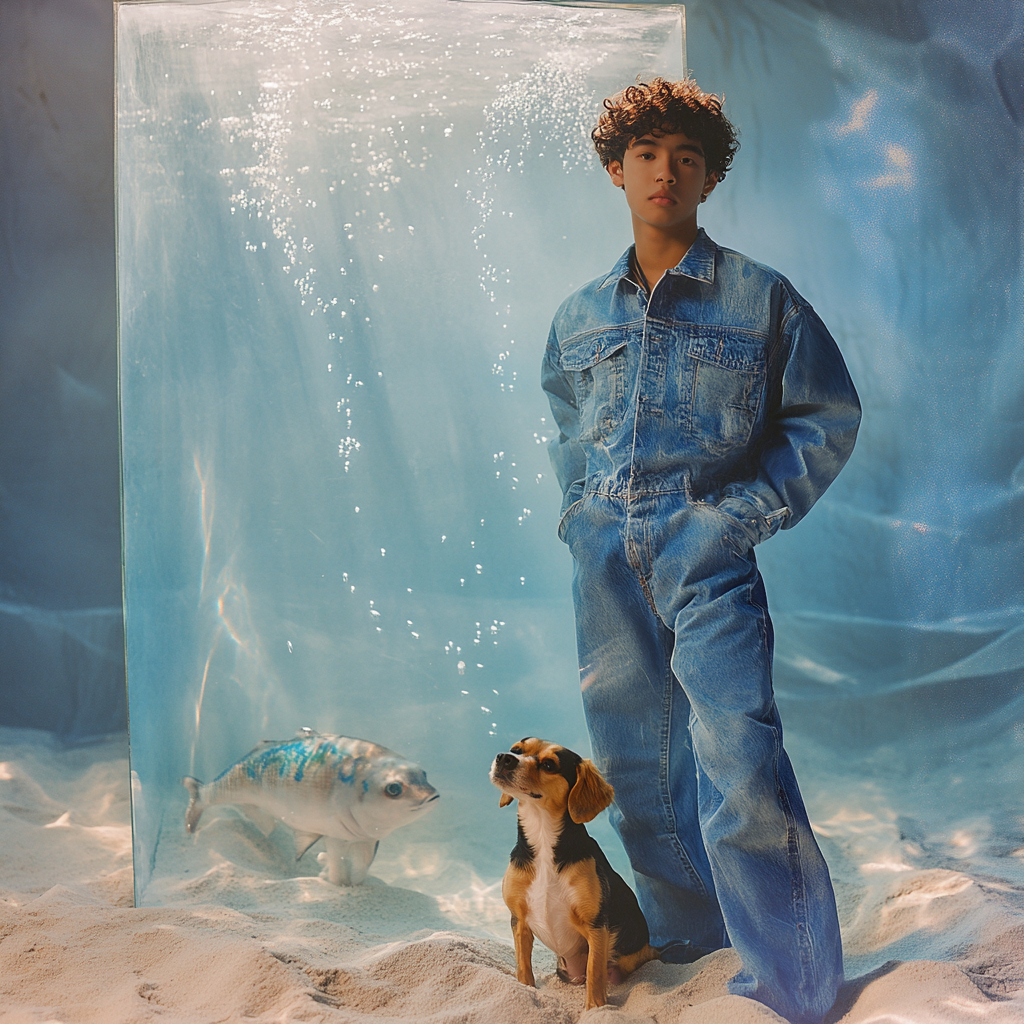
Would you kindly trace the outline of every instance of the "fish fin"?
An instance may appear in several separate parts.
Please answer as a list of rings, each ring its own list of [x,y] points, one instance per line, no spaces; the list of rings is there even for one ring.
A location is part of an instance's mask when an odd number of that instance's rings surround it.
[[[201,782],[193,777],[187,776],[181,780],[189,794],[189,802],[185,818],[186,828],[189,833],[194,833],[205,807],[200,798],[200,792]]]
[[[505,793],[502,793],[499,800],[499,807],[503,808],[513,802],[514,798]]]
[[[321,834],[317,834],[299,831],[295,831],[296,855],[296,860],[299,860],[303,855],[315,842],[321,838]]]
[[[277,820],[273,815],[257,805],[253,804],[243,804],[238,805],[242,812],[259,830],[265,837],[269,836],[276,826]]]

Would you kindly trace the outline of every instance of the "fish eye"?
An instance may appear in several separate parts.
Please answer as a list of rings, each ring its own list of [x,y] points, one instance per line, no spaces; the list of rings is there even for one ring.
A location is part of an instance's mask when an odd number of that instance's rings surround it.
[[[540,764],[540,768],[545,772],[550,773],[554,773],[558,772],[559,768],[557,763],[550,759],[545,759]]]
[[[384,793],[391,798],[396,798],[402,794],[404,787],[400,782],[389,782],[384,788]]]

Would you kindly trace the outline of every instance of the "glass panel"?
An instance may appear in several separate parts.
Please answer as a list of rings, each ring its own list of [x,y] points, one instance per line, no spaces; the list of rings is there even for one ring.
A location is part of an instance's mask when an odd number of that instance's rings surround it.
[[[628,212],[590,153],[586,137],[602,99],[648,69],[679,70],[677,12],[423,2],[405,4],[121,4],[118,23],[119,219],[127,623],[137,879],[141,903],[218,899],[256,906],[263,892],[300,893],[316,913],[315,849],[296,865],[283,828],[269,839],[229,809],[214,809],[194,839],[185,833],[185,773],[209,781],[263,738],[284,739],[300,726],[381,741],[422,765],[442,796],[431,815],[384,838],[372,874],[438,896],[453,921],[506,921],[496,890],[513,830],[485,776],[492,754],[525,733],[541,733],[586,752],[569,600],[570,560],[553,535],[559,497],[546,458],[551,419],[535,380],[551,314],[569,290],[607,270],[630,240]],[[866,406],[854,459],[803,525],[758,548],[777,628],[776,683],[790,750],[840,892],[851,977],[897,956],[953,958],[968,940],[944,896],[987,876],[1023,882],[1019,839],[1022,573],[1020,428],[1021,320],[1020,19],[1001,4],[980,7],[969,25],[941,5],[886,5],[730,4],[709,0],[688,5],[689,62],[702,86],[722,93],[744,141],[735,167],[700,212],[711,237],[783,271],[821,314],[841,345]],[[617,867],[625,862],[602,817],[596,830]],[[1003,916],[990,889],[975,921]]]
[[[138,902],[154,904],[201,896],[211,873],[258,879],[316,875],[315,849],[296,865],[287,828],[269,842],[230,809],[213,807],[194,839],[186,833],[184,774],[209,782],[265,738],[285,740],[301,727],[380,742],[422,765],[442,797],[432,815],[385,838],[372,870],[378,878],[469,901],[474,878],[499,879],[515,827],[486,777],[493,754],[525,734],[548,734],[574,749],[588,750],[578,695],[568,556],[553,534],[560,497],[546,457],[551,417],[536,383],[538,356],[553,311],[567,292],[608,267],[624,246],[629,218],[589,148],[591,121],[599,100],[645,69],[678,77],[681,67],[680,13],[422,1],[405,3],[257,3],[121,5],[118,16],[118,182],[127,634]]]

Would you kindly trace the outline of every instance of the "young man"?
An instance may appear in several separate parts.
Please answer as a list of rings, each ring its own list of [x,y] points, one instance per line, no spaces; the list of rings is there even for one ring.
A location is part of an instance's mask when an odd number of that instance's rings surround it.
[[[696,224],[697,208],[726,176],[738,143],[718,99],[693,83],[655,79],[609,99],[592,138],[612,182],[625,191],[636,241],[611,270],[567,298],[554,317],[541,376],[560,434],[551,444],[551,458],[565,495],[558,531],[575,558],[573,584],[583,700],[595,756],[617,795],[611,817],[630,857],[652,940],[667,961],[686,962],[731,943],[742,957],[743,969],[729,984],[729,992],[759,1000],[796,1024],[816,1024],[831,1006],[842,978],[841,946],[833,891],[785,751],[771,684],[773,633],[753,546],[799,521],[840,471],[852,451],[861,412],[856,393],[833,338],[812,309],[781,274],[714,243]]]

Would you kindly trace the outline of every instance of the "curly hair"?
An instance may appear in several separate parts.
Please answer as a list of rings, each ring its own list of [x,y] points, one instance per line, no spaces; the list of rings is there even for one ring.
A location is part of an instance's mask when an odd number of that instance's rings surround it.
[[[708,173],[715,173],[719,181],[723,180],[739,147],[736,129],[722,112],[723,97],[702,91],[694,80],[671,81],[655,76],[649,83],[640,82],[603,101],[604,110],[591,137],[603,166],[607,167],[612,160],[621,162],[629,145],[636,140],[650,133],[683,134],[702,143]]]

